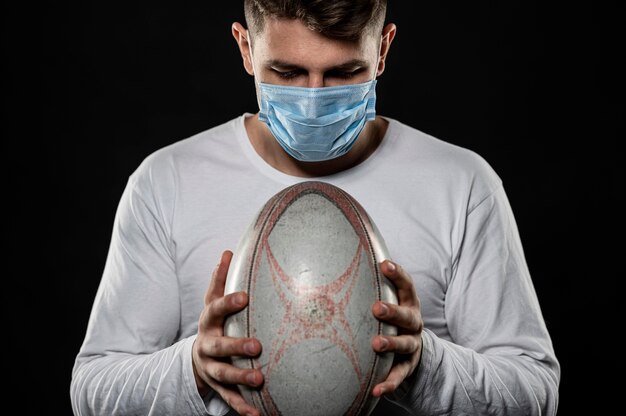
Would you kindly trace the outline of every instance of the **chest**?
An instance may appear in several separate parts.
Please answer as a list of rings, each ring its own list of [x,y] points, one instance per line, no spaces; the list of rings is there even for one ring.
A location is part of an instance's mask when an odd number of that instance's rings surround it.
[[[422,305],[422,315],[427,327],[442,337],[447,338],[448,333],[445,321],[445,296],[453,261],[456,232],[452,213],[440,212],[435,216],[436,211],[427,202],[409,201],[399,203],[397,199],[392,203],[380,198],[370,200],[362,195],[361,202],[378,228],[385,241],[392,260],[401,265],[411,276]],[[246,204],[221,204],[198,200],[188,202],[179,222],[179,237],[176,242],[176,264],[181,296],[181,336],[193,334],[197,328],[197,319],[203,307],[203,296],[210,282],[213,269],[222,252],[227,249],[234,250],[258,208],[266,201],[267,190],[256,197],[250,195]]]

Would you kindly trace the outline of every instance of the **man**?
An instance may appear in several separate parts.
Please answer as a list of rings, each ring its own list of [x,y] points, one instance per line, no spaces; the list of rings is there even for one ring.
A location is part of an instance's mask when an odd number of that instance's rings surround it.
[[[243,116],[155,152],[131,175],[117,212],[110,250],[83,346],[76,359],[70,391],[75,414],[160,414],[223,415],[230,411],[248,415],[260,414],[238,392],[236,384],[258,387],[264,382],[261,371],[239,369],[230,364],[230,356],[258,356],[263,346],[256,340],[223,337],[223,318],[246,307],[248,299],[244,292],[224,296],[224,283],[234,247],[258,208],[271,196],[288,185],[316,178],[338,185],[360,201],[379,227],[393,259],[380,264],[383,272],[398,288],[399,306],[377,302],[371,309],[375,317],[400,327],[399,336],[373,338],[372,349],[394,352],[397,358],[386,380],[372,388],[371,394],[382,398],[373,414],[556,414],[560,370],[535,294],[512,213],[499,177],[479,155],[426,135],[395,120],[375,115],[375,89],[397,29],[394,24],[385,24],[385,0],[328,1],[245,0],[247,28],[237,22],[231,27],[247,72],[254,77],[260,112]],[[215,269],[209,262],[219,256]]]

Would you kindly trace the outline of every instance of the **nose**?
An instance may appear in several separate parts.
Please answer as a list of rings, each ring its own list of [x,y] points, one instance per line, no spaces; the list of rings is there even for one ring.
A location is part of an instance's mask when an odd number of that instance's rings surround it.
[[[322,74],[318,74],[310,73],[309,75],[307,88],[320,88],[325,86],[324,75]]]

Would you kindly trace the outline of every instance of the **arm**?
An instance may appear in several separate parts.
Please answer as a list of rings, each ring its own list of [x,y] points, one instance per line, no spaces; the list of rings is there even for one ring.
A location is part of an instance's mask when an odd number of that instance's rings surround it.
[[[560,369],[539,306],[526,263],[513,215],[503,189],[499,188],[467,214],[464,234],[446,296],[446,317],[452,341],[441,339],[426,328],[421,333],[421,355],[419,364],[414,371],[406,371],[402,383],[392,383],[392,387],[399,386],[387,398],[410,410],[414,414],[435,414],[556,415]],[[394,315],[411,315],[402,311],[402,301]],[[409,327],[410,320],[399,320],[400,326]],[[407,351],[398,350],[406,356]]]
[[[71,386],[71,399],[75,415],[157,414],[176,409],[191,414],[206,414],[205,406],[195,387],[190,357],[193,339],[177,340],[180,316],[177,278],[175,273],[174,250],[169,234],[168,222],[164,217],[164,207],[156,202],[144,177],[136,173],[130,178],[117,209],[107,260],[90,318],[85,338],[74,365]]]
[[[199,339],[204,340],[205,329],[213,330],[213,325],[221,320],[220,313],[241,309],[246,304],[218,308],[229,303],[212,281],[210,292],[211,296],[200,321],[202,331],[197,335],[181,338],[179,289],[175,263],[175,245],[171,237],[171,216],[173,202],[156,198],[152,182],[156,175],[162,175],[168,169],[148,170],[145,166],[131,177],[118,206],[106,265],[92,310],[84,342],[76,358],[71,381],[71,398],[74,415],[123,415],[134,414],[157,415],[181,414],[192,415],[222,415],[228,412],[228,407],[214,389],[220,385],[215,379],[209,387],[199,375],[223,371],[226,366],[216,360],[204,363],[201,373],[195,372],[194,359],[198,357],[193,346],[204,345],[203,357],[207,360],[216,355],[224,355],[231,342],[236,346],[243,342],[231,340],[221,343],[225,346],[218,352],[213,348],[219,341],[207,346],[204,342],[196,343]],[[161,194],[172,199],[176,188],[168,177],[159,177],[159,186],[164,187]],[[222,365],[218,371],[213,368],[217,365]]]

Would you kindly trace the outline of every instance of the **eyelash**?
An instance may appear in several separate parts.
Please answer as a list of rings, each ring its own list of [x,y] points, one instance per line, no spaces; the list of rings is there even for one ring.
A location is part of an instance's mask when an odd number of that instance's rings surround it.
[[[292,79],[300,75],[300,72],[298,71],[286,71],[288,72],[275,71],[278,75],[280,78],[287,79]]]
[[[357,70],[356,71],[348,72],[341,72],[331,75],[344,79],[349,79],[353,77],[359,72],[361,71]]]

